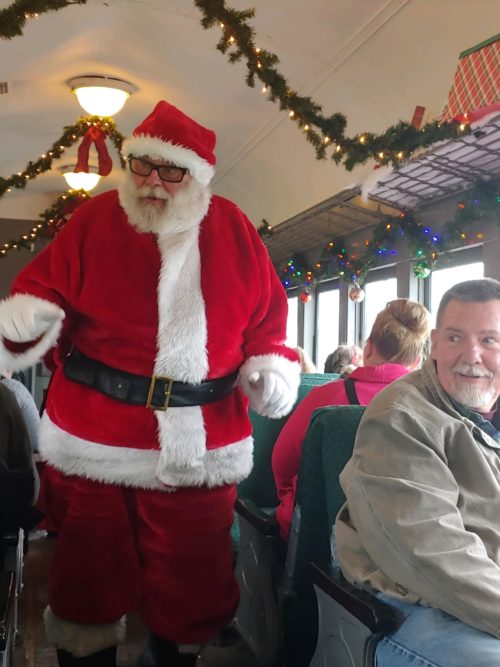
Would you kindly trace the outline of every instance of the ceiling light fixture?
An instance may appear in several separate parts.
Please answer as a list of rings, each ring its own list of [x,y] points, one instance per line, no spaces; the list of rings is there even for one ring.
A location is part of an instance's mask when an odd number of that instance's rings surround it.
[[[137,90],[133,84],[117,78],[100,75],[88,75],[74,78],[68,81],[68,84],[76,95],[79,102],[82,107],[88,114],[100,116],[112,116],[121,110],[130,95]]]
[[[59,168],[59,170],[63,175],[69,187],[74,190],[84,190],[88,192],[94,188],[98,183],[101,177],[97,172],[97,168],[89,166],[89,172],[75,172],[73,171],[76,165],[66,165]]]

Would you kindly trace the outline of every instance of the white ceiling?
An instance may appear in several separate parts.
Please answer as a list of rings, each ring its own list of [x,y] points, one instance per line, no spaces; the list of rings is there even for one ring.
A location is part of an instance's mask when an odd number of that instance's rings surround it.
[[[138,89],[115,119],[119,131],[127,135],[149,113],[158,99],[166,99],[218,133],[217,172],[212,185],[217,193],[235,200],[257,226],[265,217],[273,226],[358,183],[373,169],[372,163],[349,173],[329,160],[316,161],[314,150],[287,115],[263,96],[258,82],[254,89],[246,87],[244,63],[233,65],[215,47],[221,33],[217,27],[205,30],[200,26],[201,13],[191,0],[91,0],[85,5],[76,5],[29,20],[22,36],[0,42],[0,80],[9,82],[10,93],[0,96],[0,176],[7,177],[24,169],[30,159],[37,159],[61,135],[63,126],[73,124],[80,115],[80,107],[65,82],[78,75],[97,74],[116,76],[132,82]],[[256,44],[280,56],[278,68],[293,88],[321,104],[326,115],[339,111],[348,117],[348,135],[363,131],[381,132],[401,119],[410,121],[417,104],[426,107],[426,121],[437,117],[444,107],[461,51],[499,33],[499,0],[227,0],[226,5],[240,10],[255,6]],[[65,189],[55,163],[51,173],[42,174],[22,191],[12,191],[0,198],[0,218],[33,219]],[[116,167],[94,192],[116,186],[120,170]],[[75,162],[75,145],[58,164]],[[11,0],[0,0],[0,8],[8,6]]]

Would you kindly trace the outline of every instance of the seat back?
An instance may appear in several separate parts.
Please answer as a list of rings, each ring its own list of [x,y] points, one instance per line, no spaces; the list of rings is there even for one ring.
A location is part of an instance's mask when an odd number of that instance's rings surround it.
[[[296,593],[311,589],[307,570],[309,562],[313,561],[320,565],[328,565],[331,557],[330,539],[335,516],[345,499],[339,481],[340,473],[351,456],[357,429],[364,410],[363,406],[346,405],[320,408],[314,412],[304,443],[297,483],[296,506],[300,513],[300,526],[297,534],[295,556],[290,590]]]
[[[238,496],[250,500],[260,507],[275,507],[279,505],[271,465],[271,458],[274,445],[289,416],[278,419],[263,417],[250,410],[249,415],[253,427],[254,449],[254,464],[250,476],[238,485]],[[339,374],[305,373],[301,375],[297,401],[294,408],[309,392],[314,387],[339,378]]]
[[[342,406],[335,409],[335,434],[327,433],[323,441],[322,455],[327,517],[330,533],[335,521],[336,516],[346,499],[340,484],[340,474],[352,455],[358,426],[365,410],[365,406]]]
[[[351,455],[358,425],[365,407],[348,405],[320,408],[314,412],[303,446],[297,484],[295,512],[287,558],[287,567],[283,613],[285,654],[286,664],[290,667],[308,665],[312,656],[317,636],[317,608],[313,589],[308,570],[308,564],[312,561],[325,568],[331,562],[331,533],[336,513],[343,501],[343,495],[338,479],[340,472]],[[328,468],[325,475],[325,451]],[[297,532],[292,531],[295,525]]]
[[[281,629],[280,610],[278,600],[278,589],[282,576],[284,557],[282,553],[286,547],[278,535],[278,527],[274,518],[275,537],[265,533],[258,521],[256,525],[243,515],[233,525],[232,536],[238,556],[235,572],[240,586],[240,603],[235,619],[236,628],[255,654],[258,665],[269,667],[276,664],[281,643]],[[239,485],[238,492],[240,499],[250,500],[258,508],[274,508],[278,503],[271,465],[272,450],[277,437],[286,420],[272,420],[252,414],[251,418],[254,426],[254,469],[249,479]],[[337,378],[337,375],[313,374],[302,374],[297,401],[302,400],[313,387]]]

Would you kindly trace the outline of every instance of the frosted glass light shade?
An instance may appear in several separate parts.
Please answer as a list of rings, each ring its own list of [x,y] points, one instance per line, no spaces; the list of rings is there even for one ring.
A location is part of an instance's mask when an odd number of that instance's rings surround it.
[[[105,116],[112,116],[120,111],[123,107],[128,98],[136,89],[134,85],[120,79],[109,77],[94,75],[96,76],[88,76],[78,77],[69,81],[72,90],[76,95],[79,102],[83,109],[90,115]]]
[[[90,172],[80,172],[76,173],[72,171],[65,171],[63,174],[66,181],[69,187],[74,190],[80,190],[90,191],[97,185],[101,177],[99,174]]]

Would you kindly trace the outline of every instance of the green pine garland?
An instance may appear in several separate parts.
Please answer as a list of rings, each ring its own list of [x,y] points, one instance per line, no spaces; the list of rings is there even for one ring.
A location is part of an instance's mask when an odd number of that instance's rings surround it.
[[[464,125],[454,122],[442,124],[436,121],[425,125],[421,130],[406,122],[400,122],[379,135],[367,132],[350,137],[345,135],[347,120],[343,114],[335,113],[329,116],[323,116],[322,107],[309,97],[300,95],[290,87],[284,76],[276,69],[279,61],[278,55],[255,46],[255,32],[248,22],[256,15],[253,9],[238,11],[226,6],[225,0],[194,0],[195,5],[203,12],[202,26],[206,29],[218,24],[223,32],[216,48],[228,57],[230,64],[246,59],[247,71],[246,84],[254,88],[256,77],[263,83],[269,100],[278,103],[281,110],[286,110],[315,150],[317,160],[326,158],[328,149],[332,150],[331,159],[349,170],[372,159],[381,164],[391,164],[397,167],[411,156],[415,149],[430,145],[436,141],[456,138],[469,129]],[[0,11],[0,37],[9,38],[22,34],[22,29],[28,16],[52,10],[57,10],[72,4],[84,4],[87,0],[77,0],[70,2],[63,0],[16,0],[8,7]]]
[[[420,278],[426,278],[435,267],[438,258],[452,249],[466,245],[469,241],[469,230],[486,217],[492,215],[497,224],[500,224],[500,188],[498,183],[490,182],[478,182],[472,189],[468,198],[458,203],[454,217],[444,225],[442,232],[435,232],[428,226],[419,221],[413,213],[402,211],[399,217],[388,216],[379,222],[372,232],[372,239],[365,241],[365,251],[359,256],[349,255],[343,238],[330,240],[321,251],[317,260],[311,265],[306,262],[300,252],[290,259],[286,266],[277,269],[284,285],[288,289],[301,286],[306,288],[315,282],[336,277],[350,284],[362,285],[368,272],[380,263],[383,257],[397,254],[397,248],[403,238],[406,242],[411,256],[417,260],[414,269],[414,274]]]
[[[56,11],[65,7],[76,4],[86,4],[86,0],[74,0],[70,1],[64,0],[16,0],[12,4],[0,11],[0,37],[6,39],[10,39],[23,34],[23,29],[28,18],[32,18],[44,13],[51,11]]]
[[[443,125],[437,121],[428,123],[420,130],[409,123],[402,122],[390,127],[381,135],[364,132],[352,137],[345,137],[347,118],[339,112],[325,118],[321,106],[308,97],[301,96],[289,86],[286,80],[275,67],[280,61],[275,54],[255,46],[255,32],[247,23],[255,14],[254,10],[237,11],[226,6],[225,0],[194,0],[196,5],[203,13],[202,26],[207,29],[218,24],[223,33],[216,47],[224,54],[228,53],[229,63],[235,63],[245,58],[247,69],[247,85],[254,87],[256,77],[263,83],[270,101],[278,102],[281,110],[286,110],[314,148],[318,159],[325,159],[328,147],[333,147],[331,158],[338,164],[342,163],[348,171],[372,158],[382,165],[391,164],[396,167],[409,158],[415,149],[426,146],[440,140],[457,138],[467,130],[466,126],[454,121]]]
[[[98,126],[110,139],[119,154],[122,167],[125,167],[125,160],[121,153],[121,149],[124,138],[116,129],[114,121],[110,118],[105,118],[97,116],[87,116],[79,119],[75,125],[65,127],[62,136],[35,162],[30,161],[24,170],[7,178],[0,177],[0,197],[13,188],[24,189],[29,181],[36,178],[39,174],[51,170],[53,160],[61,157],[65,149],[73,145],[79,139],[84,136],[91,125]]]
[[[39,215],[41,221],[34,225],[30,231],[21,235],[18,239],[12,239],[4,243],[0,247],[0,258],[6,256],[11,250],[31,250],[33,244],[40,235],[49,233],[52,228],[55,234],[61,228],[55,229],[53,227],[56,223],[64,222],[67,215],[68,204],[73,204],[72,210],[91,197],[84,190],[70,191],[57,197],[53,205]],[[48,235],[53,236],[53,234]]]

